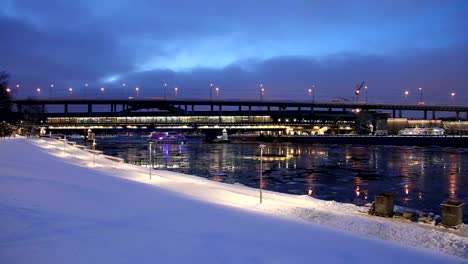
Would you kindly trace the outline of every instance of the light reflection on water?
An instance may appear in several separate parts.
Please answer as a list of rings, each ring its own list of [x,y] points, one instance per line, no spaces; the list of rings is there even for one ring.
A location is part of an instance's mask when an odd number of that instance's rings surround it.
[[[263,189],[295,194],[306,194],[311,190],[312,196],[322,199],[354,203],[360,205],[372,201],[375,195],[381,192],[394,192],[396,204],[436,213],[440,213],[440,203],[449,198],[461,200],[466,204],[464,212],[464,221],[468,222],[468,151],[463,149],[449,148],[432,148],[389,146],[318,145],[281,143],[282,144],[268,144],[264,151],[265,155],[288,155],[287,158],[275,157],[264,157],[263,168],[264,174]],[[257,188],[259,184],[260,165],[258,155],[258,144],[210,144],[192,141],[185,145],[169,144],[162,145],[156,144],[153,163],[156,169],[166,169],[205,177],[215,181],[230,183],[238,183]],[[148,145],[144,142],[112,142],[100,141],[97,148],[106,154],[118,156],[131,163],[148,163]]]

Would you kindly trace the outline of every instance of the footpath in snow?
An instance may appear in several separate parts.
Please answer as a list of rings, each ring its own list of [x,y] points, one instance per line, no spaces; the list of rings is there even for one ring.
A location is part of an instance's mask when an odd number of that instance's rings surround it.
[[[166,171],[153,170],[151,181],[147,168],[116,162],[97,155],[93,165],[93,154],[69,145],[56,140],[16,139],[0,140],[0,263],[252,263],[468,263],[468,237],[464,231],[454,231],[393,219],[369,216],[358,212],[363,208],[348,204],[319,200],[306,196],[298,196],[265,191],[263,203],[259,205],[258,190],[240,185],[230,185],[192,176]]]

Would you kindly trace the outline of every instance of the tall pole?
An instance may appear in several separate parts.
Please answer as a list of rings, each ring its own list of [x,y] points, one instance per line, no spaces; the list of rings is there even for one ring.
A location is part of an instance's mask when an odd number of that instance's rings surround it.
[[[208,99],[212,100],[212,91],[213,83],[210,83],[210,88],[209,92],[210,98]]]
[[[409,91],[406,90],[404,93],[405,97],[405,105],[407,103],[407,99],[409,94]]]
[[[260,205],[262,202],[262,186],[263,182],[262,178],[263,174],[263,165],[262,160],[263,154],[263,150],[266,145],[262,144],[259,146],[260,150]]]
[[[420,104],[422,104],[423,100],[422,88],[421,87],[419,88],[420,94]]]
[[[315,85],[312,85],[312,103],[315,103],[315,94],[316,92]]]
[[[368,89],[367,91],[368,87],[367,86],[363,87],[365,88],[365,99],[366,105],[368,102]]]
[[[153,142],[149,142],[149,175],[151,181],[152,175],[152,146]]]
[[[96,155],[95,149],[96,143],[94,138],[93,141],[93,146],[92,144],[93,148],[93,166],[95,166],[95,153]]]
[[[167,88],[167,83],[164,83],[164,99],[167,99],[167,90],[166,92]]]
[[[455,92],[452,92],[451,95],[451,104],[454,105],[454,100]]]

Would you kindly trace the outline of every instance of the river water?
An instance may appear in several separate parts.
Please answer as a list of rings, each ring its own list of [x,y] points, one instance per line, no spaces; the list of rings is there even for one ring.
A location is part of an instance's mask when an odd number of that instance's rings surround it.
[[[464,222],[468,222],[468,150],[456,148],[385,146],[327,145],[281,143],[279,144],[267,144],[264,150],[265,155],[263,163],[263,188],[274,191],[293,194],[306,194],[311,190],[312,196],[323,200],[332,200],[360,205],[373,201],[376,195],[382,192],[391,192],[395,194],[395,204],[420,210],[440,214],[440,204],[447,199],[455,199],[465,203]],[[164,169],[198,176],[225,183],[239,183],[255,188],[259,187],[260,164],[259,156],[259,143],[220,144],[210,144],[192,138],[186,145],[170,144],[157,144],[153,153],[155,169]],[[129,163],[140,164],[148,164],[149,151],[148,144],[141,140],[99,140],[96,148],[107,154],[123,158]]]

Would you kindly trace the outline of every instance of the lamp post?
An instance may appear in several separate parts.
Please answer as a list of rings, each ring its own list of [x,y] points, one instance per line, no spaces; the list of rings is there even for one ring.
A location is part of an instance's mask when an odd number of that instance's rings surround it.
[[[408,99],[409,92],[407,89],[404,93],[405,99],[405,103],[407,103],[407,97]]]
[[[103,87],[100,88],[100,93],[103,94],[105,93],[105,88]]]
[[[260,151],[260,205],[262,202],[262,186],[263,182],[262,178],[263,174],[263,165],[262,161],[263,153],[263,149],[267,146],[263,144],[261,144],[259,145]]]
[[[127,95],[126,87],[126,83],[124,83],[122,84],[124,97],[128,96]]]
[[[71,86],[68,90],[70,97],[73,93],[73,89]]]
[[[363,87],[365,88],[365,102],[367,105],[368,101],[368,87],[367,86]]]
[[[49,92],[50,92],[49,94],[49,98],[52,98],[52,91],[54,87],[54,84],[51,84],[50,87]]]
[[[11,93],[11,89],[10,88],[6,88],[6,91],[9,96]]]
[[[138,87],[135,88],[136,96],[138,97],[140,93],[140,88]]]
[[[88,83],[85,83],[84,88],[84,97],[88,96],[87,95],[87,91]]]
[[[308,90],[308,96],[311,97],[312,95],[312,90],[310,87]],[[312,104],[314,100],[312,98]]]
[[[260,101],[264,100],[263,99],[264,94],[265,90],[262,83],[261,85],[260,83],[260,91],[259,95],[260,97]]]
[[[215,89],[216,93],[216,97],[220,96],[219,95],[219,91],[220,91],[219,87],[216,87]]]
[[[212,100],[212,91],[213,83],[210,83],[209,94],[210,98],[209,96],[209,99]]]
[[[179,91],[178,87],[175,87],[174,89],[175,93],[175,97],[179,96],[178,95],[178,91]]]
[[[454,100],[455,92],[452,92],[451,95],[451,104],[454,105]]]
[[[149,173],[150,181],[152,176],[152,174],[151,176],[152,172],[152,146],[153,142],[149,142]]]
[[[93,145],[92,143],[93,149],[93,166],[95,166],[95,158],[96,152],[95,151],[96,143],[94,138],[93,141]]]
[[[39,96],[41,93],[41,88],[37,88],[36,90]]]
[[[166,94],[167,87],[167,83],[164,83],[164,99],[168,98],[167,97],[167,92]]]
[[[420,93],[420,104],[424,103],[423,102],[423,97],[422,88],[421,87],[418,89]]]

